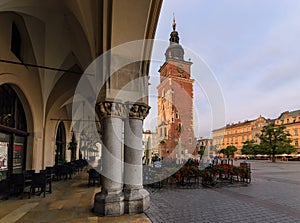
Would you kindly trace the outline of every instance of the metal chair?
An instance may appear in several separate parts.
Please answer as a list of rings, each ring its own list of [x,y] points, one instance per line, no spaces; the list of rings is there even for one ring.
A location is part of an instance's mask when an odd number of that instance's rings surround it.
[[[46,190],[47,186],[47,177],[45,172],[41,172],[39,173],[35,173],[32,177],[31,185],[30,190],[30,195],[33,194],[35,194],[35,189],[39,189],[40,193],[39,196],[42,192],[43,193],[43,197],[45,197]],[[48,190],[51,194],[51,187],[49,184],[49,190]]]
[[[101,184],[101,174],[94,169],[93,168],[87,171],[88,175],[89,173],[88,180],[88,186],[95,186],[96,182],[98,182],[99,187]]]
[[[17,194],[21,194],[21,198],[23,198],[24,197],[25,189],[30,187],[31,181],[32,180],[27,179],[27,181],[24,172],[22,173],[14,174],[10,174],[8,177],[9,184],[10,186],[10,190],[12,190],[14,194],[19,195]],[[30,198],[30,193],[29,196]]]

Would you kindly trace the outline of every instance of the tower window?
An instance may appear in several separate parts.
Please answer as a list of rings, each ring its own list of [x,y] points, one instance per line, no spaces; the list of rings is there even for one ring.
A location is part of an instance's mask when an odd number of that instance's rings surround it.
[[[162,97],[165,97],[165,89],[163,89],[162,93]]]
[[[20,61],[21,59],[21,36],[19,31],[18,28],[14,22],[12,24],[11,42],[11,50]]]
[[[180,123],[178,123],[178,131],[181,132],[182,128],[182,124]]]

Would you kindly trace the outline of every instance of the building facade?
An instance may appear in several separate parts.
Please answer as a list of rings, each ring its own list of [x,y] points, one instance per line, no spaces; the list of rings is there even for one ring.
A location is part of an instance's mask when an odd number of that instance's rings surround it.
[[[160,75],[160,83],[158,87],[158,127],[157,127],[159,142],[159,146],[162,158],[179,159],[184,159],[186,155],[194,153],[195,147],[194,127],[193,116],[193,85],[194,81],[191,77],[191,68],[192,62],[184,60],[184,51],[182,47],[179,43],[179,36],[176,30],[175,18],[173,24],[173,30],[170,35],[170,44],[166,51],[165,55],[166,61],[159,69]]]
[[[106,65],[93,70],[92,62],[101,55],[125,43],[136,40],[153,39],[155,32],[162,1],[142,0],[115,1],[107,0],[42,0],[23,1],[11,0],[0,3],[0,24],[2,32],[0,39],[0,159],[0,181],[4,181],[7,174],[20,172],[26,169],[32,169],[38,172],[48,166],[52,166],[62,161],[70,161],[71,153],[67,147],[74,133],[79,144],[75,155],[78,160],[80,148],[102,142],[103,183],[101,193],[96,195],[94,210],[99,215],[114,215],[141,212],[149,206],[149,197],[142,187],[141,165],[142,151],[142,123],[149,109],[147,98],[148,88],[147,82],[135,85],[126,91],[128,96],[140,91],[143,97],[118,97],[120,89],[135,78],[148,76],[149,62],[138,60],[116,71],[107,79],[114,67],[111,53],[106,58]],[[82,94],[82,100],[74,101],[79,83],[85,78],[83,74],[87,70],[96,72],[89,74],[88,84],[84,87],[85,92],[95,89],[100,80],[104,80],[103,88],[92,97]],[[142,51],[148,58],[151,53],[151,47],[138,46],[135,54],[119,54],[117,58],[140,57]],[[125,153],[124,162],[135,165],[133,169],[112,160],[108,154],[112,154],[117,160],[121,161],[123,152]],[[128,180],[132,176],[136,172],[134,182]],[[74,120],[74,114],[79,114],[80,119]],[[91,131],[97,133],[96,137],[90,136]],[[94,73],[97,73],[97,78],[92,78]],[[115,176],[110,176],[109,172],[114,172]],[[95,118],[88,114],[93,113]]]
[[[260,135],[262,128],[266,125],[273,123],[276,125],[283,125],[286,127],[286,131],[290,134],[290,138],[292,141],[292,145],[295,146],[296,150],[295,154],[300,154],[300,144],[299,146],[300,138],[299,134],[300,128],[300,110],[295,111],[288,111],[281,113],[279,117],[273,120],[265,118],[261,116],[254,120],[246,121],[233,124],[226,125],[226,127],[214,130],[213,131],[213,146],[218,150],[225,148],[230,145],[237,147],[237,151],[234,156],[239,157],[241,154],[241,150],[244,142],[248,140],[253,140],[259,144],[259,139],[258,135]]]
[[[290,138],[292,141],[292,145],[294,145],[297,150],[296,151],[297,154],[300,154],[300,144],[299,146],[300,140],[300,135],[299,137],[300,129],[300,110],[295,110],[297,111],[290,111],[292,112],[287,111],[282,113],[281,114],[276,120],[275,118],[275,124],[278,125],[285,125],[286,127],[286,131],[291,135]]]
[[[152,157],[160,157],[160,152],[158,148],[158,137],[157,132],[156,132],[149,130],[145,130],[147,131],[143,131],[143,163],[146,165],[151,165],[152,163]]]
[[[201,159],[204,162],[206,162],[214,158],[216,155],[215,147],[213,145],[213,139],[207,138],[201,138],[197,140],[196,148],[198,153],[203,153]]]
[[[236,154],[235,152],[235,157],[238,157],[243,154],[241,154],[241,150],[244,142],[248,140],[253,140],[259,143],[259,140],[258,135],[261,131],[263,127],[271,122],[272,121],[261,116],[260,115],[257,119],[251,120],[246,120],[243,122],[236,123],[232,124],[229,124],[222,128],[211,131],[213,132],[213,140],[212,144],[215,149],[220,150],[227,147],[231,145],[236,147],[237,149]]]

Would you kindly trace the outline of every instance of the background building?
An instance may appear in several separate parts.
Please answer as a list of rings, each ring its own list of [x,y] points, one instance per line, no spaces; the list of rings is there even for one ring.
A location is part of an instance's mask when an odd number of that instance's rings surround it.
[[[254,139],[259,144],[259,140],[258,136],[261,132],[262,128],[266,125],[273,123],[276,125],[282,125],[286,126],[286,131],[289,132],[292,143],[297,149],[296,154],[300,154],[300,144],[299,146],[300,138],[299,134],[300,128],[300,110],[290,111],[292,112],[287,111],[280,114],[278,118],[273,120],[267,119],[261,116],[254,120],[246,121],[233,124],[229,124],[224,127],[219,129],[213,130],[213,145],[216,149],[220,150],[230,145],[236,146],[238,150],[235,154],[237,157],[241,155],[241,149],[245,141]]]
[[[157,132],[154,132],[150,130],[147,130],[143,132],[143,163],[147,165],[151,165],[152,163],[152,157],[156,157],[154,156],[160,157],[160,152],[158,148]]]
[[[300,110],[295,110],[297,111],[290,111],[292,112],[287,111],[282,113],[281,114],[276,120],[275,118],[275,124],[278,125],[282,125],[282,124],[286,126],[286,131],[288,131],[291,136],[290,138],[292,139],[292,143],[296,148],[297,149],[296,153],[300,154],[300,144],[299,146],[300,138],[299,134],[300,132]]]
[[[197,140],[196,149],[198,153],[202,151],[203,155],[202,154],[201,160],[204,162],[206,162],[212,159],[217,155],[216,152],[215,147],[213,145],[213,139],[207,138],[201,138]]]
[[[193,79],[191,79],[191,68],[192,62],[184,60],[184,51],[182,47],[179,43],[179,36],[176,30],[175,18],[173,24],[173,30],[170,35],[170,44],[165,53],[166,61],[159,69],[160,75],[160,83],[158,87],[158,127],[157,127],[160,149],[162,158],[178,159],[180,160],[188,157],[188,155],[194,152],[196,145],[194,134],[193,107]]]
[[[236,147],[237,149],[235,156],[237,157],[241,155],[241,150],[244,142],[248,140],[254,140],[259,143],[259,139],[257,136],[261,131],[263,127],[271,122],[272,121],[261,116],[260,115],[257,119],[251,120],[245,120],[247,121],[231,124],[229,124],[222,128],[211,131],[213,132],[213,146],[218,150],[220,150],[227,147],[227,146],[232,145]]]

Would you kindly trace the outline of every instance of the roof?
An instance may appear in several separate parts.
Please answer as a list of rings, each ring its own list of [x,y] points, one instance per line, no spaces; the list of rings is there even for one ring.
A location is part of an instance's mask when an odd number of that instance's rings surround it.
[[[281,119],[279,120],[284,121],[285,117],[288,116],[290,117],[291,115],[294,119],[295,118],[299,115],[300,115],[300,110],[296,110],[294,111],[290,111],[292,112],[286,111],[282,113],[281,114],[278,119]]]
[[[225,129],[233,128],[236,127],[245,125],[253,122],[259,119],[260,118],[261,118],[265,119],[267,123],[269,123],[272,121],[269,119],[267,119],[262,116],[259,116],[258,118],[250,120],[245,120],[244,122],[240,122],[236,123],[228,124],[226,126],[213,130],[214,131]]]

